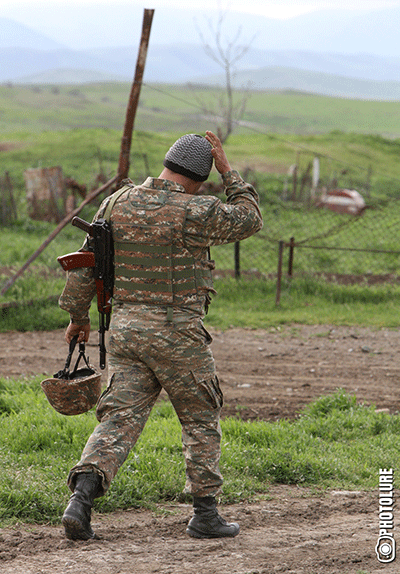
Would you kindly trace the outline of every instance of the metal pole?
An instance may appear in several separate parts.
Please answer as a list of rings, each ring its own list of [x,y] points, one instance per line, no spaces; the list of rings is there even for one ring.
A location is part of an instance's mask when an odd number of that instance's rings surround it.
[[[295,243],[294,236],[290,238],[289,248],[289,252],[288,271],[288,278],[292,279],[293,269],[293,265],[294,251]]]
[[[280,303],[281,288],[282,270],[282,263],[283,257],[284,241],[280,239],[278,249],[278,261],[277,278],[277,282],[276,303],[275,301],[277,307]]]
[[[237,241],[234,244],[234,251],[235,269],[235,278],[240,278],[240,243],[241,242]]]
[[[145,65],[154,9],[145,9],[144,12],[141,38],[134,79],[131,90],[126,113],[125,125],[121,143],[121,147],[119,159],[117,186],[124,179],[128,177],[130,163],[129,160],[134,122],[138,105]]]
[[[293,175],[293,185],[292,196],[292,200],[294,201],[296,200],[297,190],[297,179],[298,165],[296,164],[294,168]]]

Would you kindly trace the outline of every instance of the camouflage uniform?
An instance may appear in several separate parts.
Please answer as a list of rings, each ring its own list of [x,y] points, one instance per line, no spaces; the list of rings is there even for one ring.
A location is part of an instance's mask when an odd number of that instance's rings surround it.
[[[168,180],[148,178],[140,187],[129,184],[113,206],[110,217],[115,247],[115,280],[113,313],[110,327],[109,350],[109,383],[98,404],[96,413],[99,423],[86,445],[80,461],[70,472],[69,484],[72,491],[78,472],[97,472],[102,478],[103,493],[107,491],[113,478],[135,444],[162,388],[167,392],[182,425],[182,439],[186,465],[186,491],[197,497],[215,496],[221,492],[222,478],[219,467],[221,433],[219,419],[223,400],[210,347],[211,337],[201,322],[213,291],[211,273],[214,264],[209,258],[209,246],[233,242],[250,236],[262,227],[257,194],[252,186],[244,182],[237,171],[231,171],[222,175],[227,197],[226,205],[214,196],[188,195],[182,186]],[[96,291],[91,267],[70,271],[60,302],[61,307],[70,313],[72,322],[81,325],[88,322],[88,309]],[[96,218],[104,216],[110,197],[100,207]]]

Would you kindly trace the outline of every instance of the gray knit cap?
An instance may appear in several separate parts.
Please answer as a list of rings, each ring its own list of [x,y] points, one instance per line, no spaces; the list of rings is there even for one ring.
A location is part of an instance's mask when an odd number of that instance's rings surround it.
[[[198,182],[205,181],[208,177],[212,167],[213,157],[211,152],[212,148],[211,144],[204,137],[197,134],[187,134],[178,139],[172,146],[167,153],[164,160],[163,165],[172,171],[178,173]]]

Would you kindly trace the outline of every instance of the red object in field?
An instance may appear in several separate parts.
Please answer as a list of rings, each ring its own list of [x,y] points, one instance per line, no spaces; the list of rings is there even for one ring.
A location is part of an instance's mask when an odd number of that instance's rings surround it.
[[[365,210],[366,206],[365,202],[360,193],[355,190],[341,189],[336,189],[328,192],[321,197],[318,201],[318,206],[323,207],[339,213],[345,213],[353,215],[360,215]]]

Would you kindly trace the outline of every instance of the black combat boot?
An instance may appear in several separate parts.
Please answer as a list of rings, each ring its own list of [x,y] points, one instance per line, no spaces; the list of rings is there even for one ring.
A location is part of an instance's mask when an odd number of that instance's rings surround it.
[[[213,496],[198,498],[194,497],[193,503],[194,509],[194,515],[190,521],[186,530],[187,534],[195,538],[211,538],[234,537],[238,534],[240,529],[238,523],[227,523],[219,514],[217,510],[217,503]]]
[[[101,477],[95,473],[78,473],[75,488],[68,505],[65,511],[62,519],[62,523],[65,529],[66,537],[71,540],[86,540],[97,537],[91,527],[91,510],[94,500],[98,495],[101,485]]]

